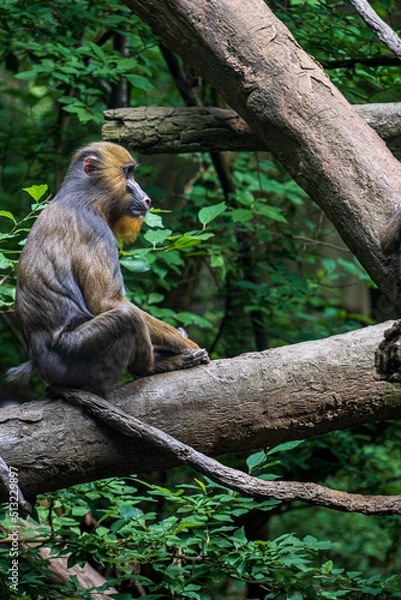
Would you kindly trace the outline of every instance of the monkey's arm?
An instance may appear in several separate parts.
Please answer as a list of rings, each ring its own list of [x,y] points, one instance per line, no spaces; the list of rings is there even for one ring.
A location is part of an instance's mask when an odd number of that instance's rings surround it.
[[[180,333],[177,329],[150,315],[132,303],[125,297],[121,274],[119,270],[113,268],[115,262],[110,260],[111,255],[111,247],[108,252],[102,253],[103,248],[99,248],[97,265],[85,269],[80,281],[82,287],[90,309],[97,316],[95,320],[121,307],[129,307],[133,320],[136,324],[132,333],[133,339],[138,337],[136,347],[144,347],[144,334],[142,330],[146,327],[153,351],[153,366],[145,367],[143,358],[137,351],[128,365],[129,372],[135,376],[188,368],[201,364],[206,364],[210,361],[207,351],[203,349]]]
[[[135,305],[130,302],[123,294],[123,288],[122,279],[113,272],[112,267],[112,263],[107,264],[105,256],[104,259],[98,261],[99,267],[84,268],[84,272],[85,276],[80,278],[80,284],[84,294],[89,309],[93,314],[98,315],[105,313],[118,307],[119,306],[130,305],[145,322],[150,334],[151,341],[153,346],[157,347],[162,351],[178,354],[188,350],[194,350],[199,349],[198,345],[183,335],[175,328],[152,316]]]

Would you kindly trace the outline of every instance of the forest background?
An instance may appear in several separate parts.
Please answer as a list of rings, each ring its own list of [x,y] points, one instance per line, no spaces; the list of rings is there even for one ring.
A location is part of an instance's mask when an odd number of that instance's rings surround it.
[[[19,598],[93,597],[93,587],[113,590],[115,598],[293,598],[401,598],[400,517],[345,514],[294,502],[257,501],[242,497],[182,468],[134,477],[98,481],[43,495],[34,510],[36,529],[29,535],[41,542],[38,547],[24,541],[19,562]],[[326,218],[270,152],[259,152],[140,155],[137,177],[157,210],[150,215],[136,248],[121,248],[121,261],[129,297],[146,310],[176,326],[183,326],[215,360],[345,332],[391,318],[392,310]],[[17,255],[35,216],[58,189],[75,149],[102,136],[103,111],[128,106],[216,106],[227,108],[223,98],[159,40],[148,26],[118,1],[55,0],[51,6],[39,1],[5,0],[0,6],[0,233],[1,372],[25,359],[25,348],[13,312]],[[399,494],[401,435],[398,421],[366,425],[259,451],[250,456],[240,453],[225,458],[227,463],[265,478],[317,482],[338,489],[370,494]],[[334,83],[351,104],[398,102],[401,95],[400,64],[347,3],[330,1],[298,1],[269,2],[270,9],[283,21],[303,48],[321,63]],[[78,570],[62,579],[38,549],[50,548],[68,558],[67,568],[93,569],[102,579],[85,586]],[[0,390],[5,406],[12,397],[25,402],[44,393],[38,380],[32,387],[13,389],[4,383]],[[395,30],[401,29],[401,10],[396,1],[380,1],[372,5]],[[3,513],[4,544],[0,548],[1,591],[5,597],[15,597],[6,582],[9,564],[6,517]]]

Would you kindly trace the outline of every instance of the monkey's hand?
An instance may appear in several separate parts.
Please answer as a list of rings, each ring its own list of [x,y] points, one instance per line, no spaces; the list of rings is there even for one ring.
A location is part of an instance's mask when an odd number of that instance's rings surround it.
[[[380,376],[384,379],[395,382],[401,382],[401,321],[396,321],[390,329],[386,330],[384,334],[384,339],[380,344],[375,354],[375,363],[376,369]]]
[[[191,349],[178,354],[174,354],[162,348],[155,346],[154,349],[154,372],[159,373],[190,368],[196,366],[203,364],[208,364],[210,361],[209,355],[205,349]]]

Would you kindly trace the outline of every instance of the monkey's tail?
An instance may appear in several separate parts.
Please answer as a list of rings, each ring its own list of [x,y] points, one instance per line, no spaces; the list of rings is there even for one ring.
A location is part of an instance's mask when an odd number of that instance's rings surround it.
[[[27,383],[32,376],[35,369],[34,363],[30,360],[16,367],[11,368],[7,370],[6,375],[6,379],[8,383]]]

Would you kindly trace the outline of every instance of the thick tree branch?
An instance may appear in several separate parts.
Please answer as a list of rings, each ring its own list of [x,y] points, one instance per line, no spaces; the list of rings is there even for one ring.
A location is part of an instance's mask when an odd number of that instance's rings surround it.
[[[401,386],[378,379],[374,366],[374,354],[389,323],[326,339],[240,356],[234,359],[214,361],[208,366],[144,378],[117,388],[109,398],[114,405],[147,424],[157,427],[204,454],[217,456],[222,453],[252,449],[374,421],[401,418]],[[0,454],[8,464],[18,469],[19,485],[28,498],[38,493],[91,480],[174,466],[178,462],[170,454],[152,447],[142,439],[128,440],[90,418],[86,413],[61,401],[43,400],[0,410]],[[7,501],[7,494],[1,492],[0,500]]]
[[[378,232],[401,197],[401,166],[377,135],[357,114],[332,83],[319,64],[302,50],[288,30],[273,14],[263,0],[165,0],[162,8],[157,0],[123,0],[127,5],[150,25],[169,47],[179,54],[209,83],[224,94],[227,101],[252,128],[283,164],[294,178],[321,207],[376,283],[395,301],[397,293],[386,268],[378,239]]]
[[[105,120],[102,131],[103,140],[122,144],[134,152],[145,154],[204,152],[223,151],[264,151],[270,149],[235,111],[213,107],[204,108],[140,107],[104,111]],[[401,103],[387,103],[382,104],[352,105],[357,112],[388,144],[401,145]]]
[[[105,120],[102,130],[102,136],[104,140],[122,144],[133,151],[146,154],[224,151],[243,151],[266,150],[266,145],[251,129],[235,111],[213,107],[209,108],[187,107],[183,108],[153,107],[141,107],[141,108],[118,110],[108,110],[104,112]]]
[[[401,60],[401,40],[391,27],[381,19],[367,1],[368,0],[349,0],[352,6],[365,22],[372,30],[380,40]]]
[[[319,505],[347,512],[360,512],[366,514],[378,514],[382,515],[401,514],[401,495],[395,496],[365,496],[358,494],[351,494],[330,489],[314,483],[309,483],[278,481],[262,481],[243,472],[223,465],[217,461],[197,451],[189,445],[183,443],[159,429],[151,426],[129,415],[103,398],[87,392],[66,389],[53,392],[56,396],[83,407],[90,414],[100,421],[125,436],[131,438],[144,440],[160,451],[169,453],[181,463],[189,465],[218,483],[243,494],[263,498],[272,498],[285,501],[296,500],[303,501],[313,505]]]

